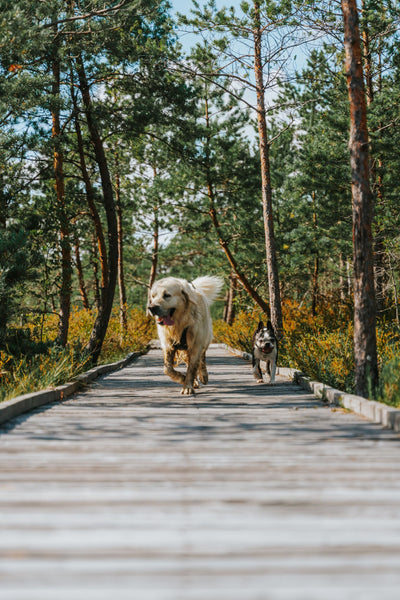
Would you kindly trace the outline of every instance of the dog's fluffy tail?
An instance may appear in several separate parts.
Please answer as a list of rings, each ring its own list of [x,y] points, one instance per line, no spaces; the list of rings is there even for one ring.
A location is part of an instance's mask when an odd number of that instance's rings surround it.
[[[198,290],[204,294],[209,304],[211,304],[216,298],[222,287],[224,282],[222,278],[217,276],[203,276],[199,277],[192,281],[192,285]]]

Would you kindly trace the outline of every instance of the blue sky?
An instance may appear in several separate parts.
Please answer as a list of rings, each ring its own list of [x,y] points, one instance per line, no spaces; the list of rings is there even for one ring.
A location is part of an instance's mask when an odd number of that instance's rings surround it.
[[[279,73],[280,78],[293,76],[294,69],[300,70],[305,66],[307,49],[300,46],[287,51],[287,63],[280,71],[279,62],[275,67],[270,65],[266,65],[266,77],[272,77],[266,93],[266,100],[268,105],[273,105],[276,100],[277,91],[275,73]],[[198,41],[198,37],[194,34],[183,29],[177,31],[178,38],[183,47],[186,52]],[[179,12],[186,14],[190,14],[190,10],[193,6],[192,0],[170,0],[172,8],[172,14]],[[240,8],[242,0],[215,0],[217,9],[233,6],[238,14],[242,12]],[[253,105],[255,104],[254,95],[249,86],[244,97]],[[200,6],[206,4],[208,0],[198,0]],[[251,59],[249,63],[251,66]],[[251,78],[251,72],[249,72]]]
[[[169,0],[172,8],[171,14],[178,13],[189,15],[193,5],[192,0]],[[178,31],[179,40],[185,49],[188,50],[195,41],[197,41],[196,37],[192,34]],[[240,5],[243,0],[215,0],[217,9],[220,9],[224,7],[229,7],[233,6],[240,13]],[[209,0],[198,0],[200,7],[205,5]]]
[[[191,0],[170,0],[171,5],[174,12],[188,13],[192,5]],[[242,1],[243,0],[216,0],[217,8],[221,8],[224,6],[228,7],[233,6],[238,9]],[[198,3],[201,5],[206,3],[202,0]]]
[[[172,8],[172,14],[179,12],[183,14],[190,14],[190,11],[193,6],[192,0],[169,0]],[[239,15],[241,12],[240,6],[243,0],[215,0],[217,9],[233,6]],[[185,33],[182,31],[177,31],[180,41],[185,49],[189,49],[195,40],[196,39],[194,35],[189,33]],[[294,59],[297,69],[301,68],[305,65],[307,49],[299,47],[296,52],[298,60]],[[207,3],[207,0],[198,0],[199,5],[202,6]]]

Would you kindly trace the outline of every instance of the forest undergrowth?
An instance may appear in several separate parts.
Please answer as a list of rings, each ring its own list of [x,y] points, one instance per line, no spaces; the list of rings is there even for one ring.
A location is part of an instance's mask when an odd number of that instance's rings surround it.
[[[348,393],[354,393],[354,360],[352,310],[350,306],[331,303],[321,306],[316,316],[311,315],[309,308],[287,299],[283,304],[284,337],[279,346],[279,365],[298,369],[311,378]],[[377,329],[377,343],[380,373],[380,385],[375,398],[392,406],[400,406],[400,333],[396,323],[380,320]],[[232,326],[222,321],[214,321],[214,335],[216,340],[251,354],[251,342],[253,333],[263,315],[258,309],[238,313]]]
[[[32,317],[28,325],[14,331],[14,337],[7,349],[0,351],[0,401],[35,391],[56,386],[69,381],[79,374],[90,369],[89,357],[84,353],[83,349],[89,337],[95,316],[94,311],[74,309],[71,314],[69,333],[70,342],[66,348],[57,347],[54,342],[58,319],[57,315],[49,316],[45,319]],[[128,311],[128,325],[126,333],[121,333],[118,310],[113,312],[98,364],[105,364],[117,361],[136,351],[145,352],[151,339],[156,335],[153,321],[142,310],[132,309]]]
[[[94,318],[93,311],[74,309],[71,315],[69,335],[70,343],[66,348],[57,347],[54,343],[58,315],[32,318],[24,328],[16,329],[14,338],[7,350],[0,350],[0,401],[38,390],[62,384],[90,368],[87,356],[82,351],[89,337]],[[286,299],[283,304],[285,335],[279,346],[279,365],[299,369],[311,378],[346,392],[354,393],[354,363],[352,318],[350,306],[331,303],[321,306],[318,315],[313,317],[308,308]],[[122,336],[118,311],[113,313],[98,364],[104,364],[116,361],[135,351],[145,352],[156,333],[154,322],[141,309],[128,310],[128,330]],[[400,406],[400,333],[395,323],[381,321],[378,325],[377,336],[380,371],[380,384],[377,399],[393,406]],[[256,309],[238,312],[233,324],[229,325],[222,320],[214,320],[214,341],[224,343],[231,347],[250,353],[252,335],[259,321],[265,319],[261,311]]]

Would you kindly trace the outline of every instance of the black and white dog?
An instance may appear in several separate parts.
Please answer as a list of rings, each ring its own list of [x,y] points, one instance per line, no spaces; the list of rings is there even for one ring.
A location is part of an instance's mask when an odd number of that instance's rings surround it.
[[[266,327],[261,320],[252,338],[252,364],[254,376],[258,383],[263,383],[263,378],[260,364],[260,360],[266,362],[266,371],[270,377],[270,382],[272,385],[275,381],[275,376],[278,353],[278,343],[271,323],[269,320]]]

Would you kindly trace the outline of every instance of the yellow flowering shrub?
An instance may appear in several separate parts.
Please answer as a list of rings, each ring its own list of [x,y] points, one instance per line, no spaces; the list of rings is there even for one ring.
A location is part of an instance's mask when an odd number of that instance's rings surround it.
[[[290,300],[285,300],[282,305],[284,328],[284,337],[279,344],[279,365],[294,368],[303,372],[312,379],[323,382],[342,391],[354,392],[354,358],[352,312],[349,306],[331,303],[324,305],[314,317],[307,307]],[[381,371],[380,399],[393,405],[400,406],[400,369],[395,367],[400,365],[400,337],[398,328],[393,323],[379,323],[377,330],[377,347],[379,364]],[[214,340],[250,353],[252,336],[259,320],[267,320],[258,309],[250,311],[241,311],[231,327],[222,321],[214,321]]]
[[[279,364],[301,370],[310,377],[344,391],[353,392],[354,368],[353,335],[352,316],[347,306],[327,305],[314,318],[307,308],[293,301],[285,300],[283,304],[284,336],[279,345]],[[35,343],[43,342],[41,352],[17,357],[6,351],[0,351],[0,400],[11,398],[15,396],[62,383],[90,368],[82,352],[89,338],[95,317],[95,312],[75,309],[71,312],[68,348],[63,349],[55,348],[52,344],[56,338],[58,323],[57,315],[48,316],[43,322],[33,316],[26,328],[30,333],[30,339]],[[115,361],[134,351],[144,351],[152,339],[157,336],[154,321],[137,309],[128,310],[127,332],[121,333],[118,308],[112,314],[100,357],[99,364]],[[400,406],[400,334],[396,326],[390,323],[381,323],[377,330],[377,348],[381,372],[379,394],[379,399],[394,406]],[[252,336],[260,319],[266,324],[267,318],[258,308],[239,312],[232,326],[221,320],[213,320],[214,340],[250,353]]]
[[[238,313],[232,326],[221,320],[214,320],[213,324],[214,340],[221,343],[224,343],[231,347],[250,353],[251,351],[251,347],[252,335],[260,320],[263,320],[262,314],[259,310],[255,309],[252,311],[242,311]]]
[[[41,351],[27,355],[14,356],[4,351],[0,351],[0,401],[23,394],[63,383],[89,368],[88,359],[83,352],[85,346],[89,338],[96,314],[92,311],[74,309],[71,311],[69,334],[69,344],[63,350],[52,345],[57,335],[58,319],[57,315],[51,315],[43,321],[33,318],[25,328],[30,334],[30,343],[41,343]],[[143,311],[131,308],[128,312],[128,323],[126,333],[122,334],[119,319],[119,311],[115,310],[112,315],[98,364],[104,364],[115,361],[124,357],[131,352],[145,350],[156,335],[154,321],[145,315]]]

